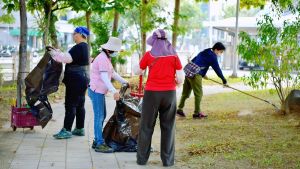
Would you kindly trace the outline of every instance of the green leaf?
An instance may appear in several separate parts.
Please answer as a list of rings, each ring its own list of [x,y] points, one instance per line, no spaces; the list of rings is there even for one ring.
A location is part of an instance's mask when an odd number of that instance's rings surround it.
[[[0,23],[13,24],[15,21],[15,19],[12,14],[4,14],[0,16]]]
[[[254,88],[265,88],[270,81],[279,89],[276,91],[278,95],[283,100],[289,92],[283,93],[282,91],[286,90],[289,91],[296,88],[300,83],[298,76],[295,72],[300,72],[299,62],[300,58],[300,45],[299,41],[300,25],[300,20],[291,21],[289,20],[285,20],[282,30],[279,30],[273,23],[273,18],[269,16],[264,16],[263,19],[258,21],[258,33],[257,37],[251,37],[246,33],[242,31],[239,35],[240,39],[238,47],[238,51],[241,57],[248,62],[260,65],[265,69],[262,71],[251,71],[250,76],[243,78],[244,82]],[[282,13],[279,13],[277,17],[281,17]],[[284,85],[289,83],[289,86]]]

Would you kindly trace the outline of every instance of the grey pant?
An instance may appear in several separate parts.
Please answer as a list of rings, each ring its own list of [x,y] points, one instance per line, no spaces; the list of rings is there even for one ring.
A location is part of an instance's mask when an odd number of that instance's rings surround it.
[[[161,131],[161,159],[164,166],[169,166],[174,165],[175,145],[175,127],[176,105],[176,91],[145,91],[143,100],[142,111],[139,128],[138,146],[137,155],[137,163],[144,166],[147,162],[150,154],[151,148],[152,135],[153,133],[157,117],[159,112],[160,125]]]

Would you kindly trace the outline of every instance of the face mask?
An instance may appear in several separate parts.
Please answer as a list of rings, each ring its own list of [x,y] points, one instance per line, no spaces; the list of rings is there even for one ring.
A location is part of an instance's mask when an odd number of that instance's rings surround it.
[[[221,57],[223,54],[223,52],[218,52],[215,54],[219,57]]]
[[[115,53],[110,54],[110,57],[115,57],[119,54],[117,52],[113,52]]]

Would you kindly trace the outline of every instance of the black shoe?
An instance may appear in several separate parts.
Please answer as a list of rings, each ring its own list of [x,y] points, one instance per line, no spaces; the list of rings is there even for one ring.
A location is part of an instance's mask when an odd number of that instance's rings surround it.
[[[207,114],[206,116],[205,114],[201,112],[198,114],[193,114],[193,118],[196,119],[198,119],[207,118]]]
[[[184,114],[183,110],[178,109],[176,112],[176,114],[180,117],[186,117],[185,112]]]
[[[163,166],[166,167],[170,167],[174,165],[174,163],[171,164],[163,163]]]
[[[146,165],[147,162],[142,162],[138,160],[135,162],[139,165]]]
[[[93,139],[92,148],[93,149],[95,149],[97,145],[96,141],[94,140]]]

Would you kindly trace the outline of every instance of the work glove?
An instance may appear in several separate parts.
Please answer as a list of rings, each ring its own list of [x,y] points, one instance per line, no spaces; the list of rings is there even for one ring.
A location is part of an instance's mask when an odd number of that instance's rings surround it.
[[[224,78],[223,80],[222,78],[223,85],[224,87],[228,87],[227,82],[228,81]]]
[[[49,51],[49,53],[52,57],[57,55],[60,51],[59,50],[54,48],[50,48]]]
[[[223,85],[227,85],[227,81],[224,77],[224,79],[222,79]]]
[[[52,48],[48,49],[49,53],[53,59],[57,62],[64,63],[71,63],[73,60],[70,54],[71,53],[65,52],[65,53],[60,50],[60,49],[59,49]]]
[[[130,86],[129,82],[125,81],[127,82],[122,83],[122,86],[127,86],[125,87],[130,88]]]

